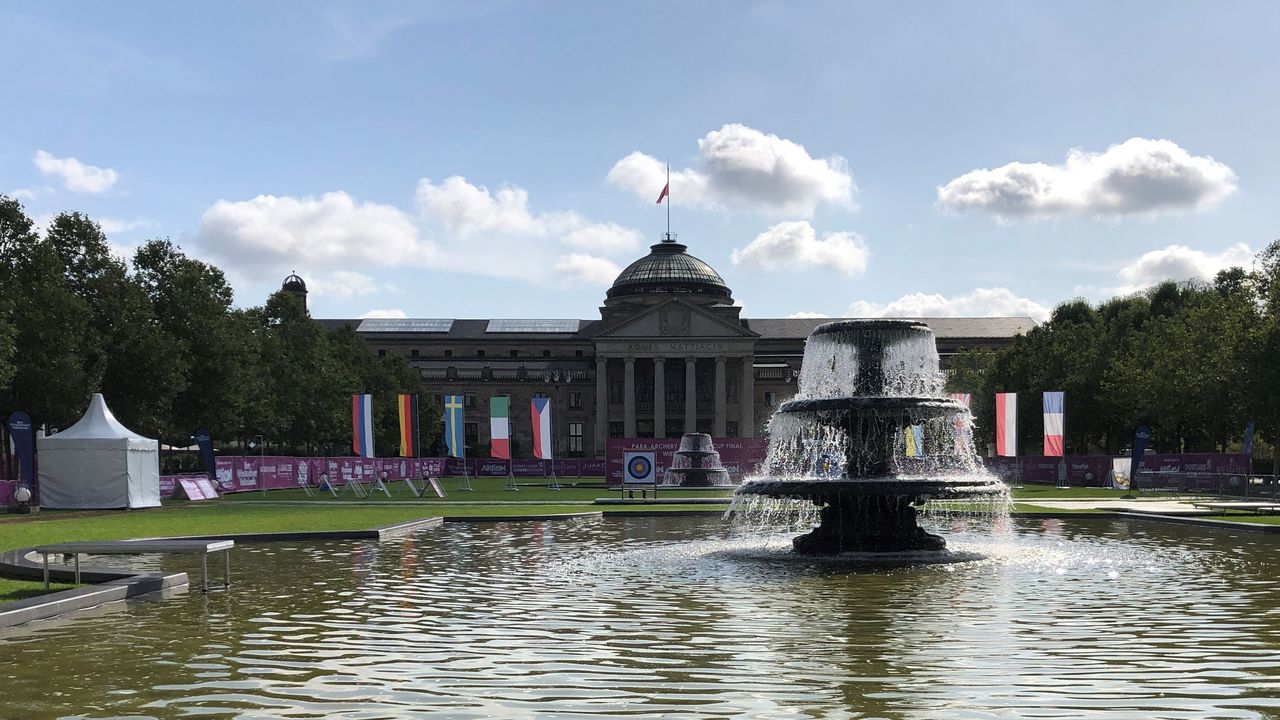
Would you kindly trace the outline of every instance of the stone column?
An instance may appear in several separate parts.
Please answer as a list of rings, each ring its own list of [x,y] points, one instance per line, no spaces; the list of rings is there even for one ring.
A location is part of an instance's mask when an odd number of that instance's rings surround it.
[[[714,395],[714,409],[713,436],[719,438],[725,437],[726,432],[727,411],[726,382],[726,358],[718,355],[715,359]]]
[[[696,433],[696,357],[686,357],[685,362],[685,408],[684,433]]]
[[[653,402],[654,438],[665,438],[665,358],[657,356],[654,360],[654,397]]]
[[[743,376],[740,385],[740,397],[739,401],[741,413],[739,424],[739,436],[744,437],[755,437],[754,394],[754,359],[752,355],[743,357],[742,368]]]
[[[603,457],[605,452],[605,442],[608,436],[608,396],[607,371],[608,358],[597,355],[596,360],[596,407],[595,430],[595,452],[598,457]]]
[[[624,436],[630,438],[636,437],[635,379],[634,370],[635,359],[627,356],[624,361]]]

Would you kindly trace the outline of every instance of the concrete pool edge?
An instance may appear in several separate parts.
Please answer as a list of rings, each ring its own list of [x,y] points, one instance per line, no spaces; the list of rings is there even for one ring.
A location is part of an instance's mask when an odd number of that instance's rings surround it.
[[[187,573],[139,573],[107,566],[81,566],[81,579],[84,584],[78,587],[0,604],[0,627],[11,627],[112,603],[189,584]],[[331,531],[299,531],[256,533],[238,533],[152,538],[147,539],[233,540],[239,543],[257,543],[299,540],[371,539],[383,540],[421,529],[437,528],[443,525],[443,518],[434,516],[371,529]],[[23,580],[42,580],[44,566],[30,557],[35,551],[32,547],[0,552],[0,576]],[[50,582],[70,582],[74,580],[74,570],[52,566],[49,571]]]

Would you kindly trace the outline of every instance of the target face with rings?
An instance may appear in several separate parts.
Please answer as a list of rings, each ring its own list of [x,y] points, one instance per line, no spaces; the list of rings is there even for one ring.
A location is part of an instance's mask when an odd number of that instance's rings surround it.
[[[648,478],[652,471],[652,462],[646,457],[633,457],[628,466],[628,473],[631,479],[636,480],[644,480]]]

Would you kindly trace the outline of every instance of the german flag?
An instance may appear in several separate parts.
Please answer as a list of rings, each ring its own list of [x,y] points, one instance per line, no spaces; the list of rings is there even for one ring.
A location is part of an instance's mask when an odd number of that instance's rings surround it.
[[[420,453],[418,426],[418,404],[417,395],[399,394],[397,400],[400,434],[400,457],[418,457]]]

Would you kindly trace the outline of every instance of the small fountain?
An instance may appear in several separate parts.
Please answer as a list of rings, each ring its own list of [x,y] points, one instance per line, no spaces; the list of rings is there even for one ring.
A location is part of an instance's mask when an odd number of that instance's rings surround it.
[[[945,540],[917,526],[917,507],[930,500],[984,498],[994,505],[1008,500],[1007,487],[983,469],[972,445],[972,418],[965,405],[945,397],[932,331],[922,322],[899,320],[853,320],[828,323],[816,328],[807,340],[797,396],[781,406],[770,421],[770,446],[761,476],[748,479],[736,492],[733,512],[759,497],[820,507],[817,528],[793,540],[794,551],[810,556],[851,552],[884,553],[945,550]]]
[[[721,464],[719,452],[715,451],[711,436],[704,433],[688,433],[682,436],[679,450],[674,454],[671,465],[665,472],[662,484],[683,487],[699,487],[730,486],[731,482],[728,472]]]

